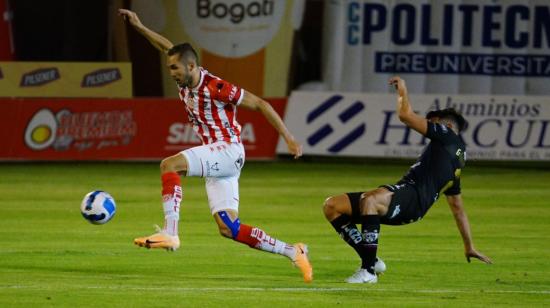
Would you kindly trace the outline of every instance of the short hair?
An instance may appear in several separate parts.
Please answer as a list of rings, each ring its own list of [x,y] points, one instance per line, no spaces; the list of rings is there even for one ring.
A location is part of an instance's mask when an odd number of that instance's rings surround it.
[[[465,130],[468,126],[468,123],[464,118],[461,113],[457,111],[453,108],[446,108],[446,109],[430,111],[426,116],[428,120],[432,118],[437,117],[441,119],[447,119],[452,121],[457,124],[458,131],[461,132]]]
[[[181,44],[175,45],[168,50],[167,55],[170,56],[177,54],[179,55],[180,59],[184,59],[186,61],[194,60],[197,64],[198,65],[199,64],[198,55],[196,51],[194,49],[191,44],[187,43],[183,43]]]

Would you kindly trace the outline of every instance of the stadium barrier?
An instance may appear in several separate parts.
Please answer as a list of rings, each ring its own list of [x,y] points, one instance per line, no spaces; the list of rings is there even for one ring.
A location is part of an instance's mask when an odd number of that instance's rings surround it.
[[[289,99],[285,120],[287,126],[304,145],[304,154],[393,158],[413,158],[419,155],[428,140],[399,121],[396,111],[396,94],[378,94],[298,91],[292,93]],[[463,113],[470,126],[463,132],[462,137],[467,145],[467,154],[469,159],[484,160],[543,161],[550,161],[550,96],[481,96],[453,95],[410,95],[412,105],[419,114],[424,115],[431,110],[452,107]],[[279,141],[276,153],[287,154],[287,149],[284,143]]]
[[[0,135],[2,142],[0,149],[0,160],[5,161],[32,160],[45,161],[100,160],[158,160],[190,147],[196,146],[201,144],[193,131],[182,103],[176,99],[36,99],[32,98],[18,99],[0,99],[0,113],[2,117]],[[270,159],[274,157],[278,134],[274,128],[257,112],[240,109],[238,113],[238,120],[242,127],[242,139],[246,149],[247,159]],[[276,111],[283,117],[287,99],[268,99]]]
[[[132,70],[131,63],[119,62],[0,62],[0,97],[85,97],[108,98],[132,98]]]

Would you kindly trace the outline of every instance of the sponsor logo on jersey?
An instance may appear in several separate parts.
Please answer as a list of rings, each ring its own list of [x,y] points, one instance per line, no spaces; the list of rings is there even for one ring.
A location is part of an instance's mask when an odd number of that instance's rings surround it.
[[[20,83],[20,87],[25,87],[40,86],[54,81],[60,79],[60,74],[58,68],[54,67],[50,68],[45,68],[36,70],[23,74]]]
[[[390,217],[390,219],[392,219],[397,216],[400,212],[400,206],[398,203],[394,209]]]
[[[97,87],[106,85],[121,79],[121,74],[119,68],[110,68],[106,69],[102,69],[94,71],[89,73],[84,76],[81,83],[81,87]]]

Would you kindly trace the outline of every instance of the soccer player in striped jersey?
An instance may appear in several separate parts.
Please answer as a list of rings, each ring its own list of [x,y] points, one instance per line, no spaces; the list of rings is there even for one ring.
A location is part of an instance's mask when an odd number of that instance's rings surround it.
[[[429,112],[425,119],[414,112],[410,104],[404,79],[395,76],[388,82],[398,90],[397,113],[401,121],[409,127],[427,137],[430,141],[415,164],[413,164],[406,175],[394,185],[385,185],[367,192],[353,192],[330,197],[325,201],[324,214],[336,231],[358,254],[362,262],[361,267],[345,281],[349,283],[377,283],[377,274],[385,270],[385,265],[377,256],[378,239],[380,234],[380,225],[402,225],[412,223],[422,218],[441,194],[445,194],[463,240],[466,257],[469,263],[471,258],[476,258],[486,263],[491,263],[490,259],[479,252],[474,247],[469,223],[462,201],[460,182],[460,173],[465,164],[465,145],[458,134],[467,126],[464,118],[452,108]],[[355,223],[362,223],[361,233],[356,227]]]
[[[161,172],[163,205],[165,220],[163,229],[150,236],[135,238],[134,243],[142,247],[175,250],[179,248],[180,242],[178,235],[179,210],[183,195],[180,175],[205,177],[209,206],[214,219],[218,226],[221,235],[257,249],[286,256],[301,270],[305,282],[312,282],[312,268],[308,259],[307,246],[301,243],[290,245],[267,234],[260,228],[241,223],[238,216],[239,194],[238,180],[245,161],[245,152],[240,136],[241,128],[236,118],[237,106],[260,112],[280,134],[286,142],[290,151],[296,159],[302,155],[302,148],[288,130],[279,116],[267,102],[238,86],[217,77],[198,65],[198,55],[189,43],[173,45],[169,40],[145,27],[134,12],[119,8],[119,14],[124,18],[153,45],[167,54],[167,64],[171,77],[176,81],[180,98],[186,109],[188,117],[203,145],[191,148],[164,159],[160,165]]]

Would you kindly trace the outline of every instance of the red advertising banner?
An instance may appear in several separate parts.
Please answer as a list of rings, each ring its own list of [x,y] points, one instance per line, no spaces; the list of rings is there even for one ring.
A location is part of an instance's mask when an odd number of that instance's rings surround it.
[[[29,160],[51,161],[68,160],[157,160],[174,154],[182,150],[201,144],[187,119],[187,114],[180,100],[169,99],[27,99],[0,99],[0,114],[2,118],[0,126],[0,136],[2,143],[0,150],[0,160],[6,161]],[[238,109],[238,120],[242,127],[242,139],[246,149],[247,159],[269,159],[274,157],[279,134],[260,113]],[[268,99],[279,115],[283,116],[287,99]]]

